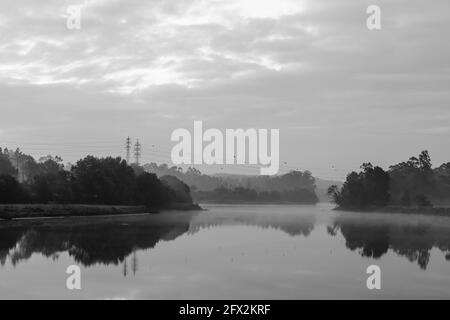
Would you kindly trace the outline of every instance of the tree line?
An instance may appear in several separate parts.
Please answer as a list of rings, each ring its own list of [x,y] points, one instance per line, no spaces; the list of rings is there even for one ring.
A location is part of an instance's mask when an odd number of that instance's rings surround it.
[[[191,167],[184,171],[179,167],[174,166],[170,167],[166,164],[149,163],[143,166],[145,171],[157,174],[158,176],[171,175],[176,177],[191,187],[192,190],[201,191],[212,191],[218,188],[224,187],[228,189],[232,189],[240,187],[252,189],[258,192],[286,191],[300,188],[312,191],[316,190],[315,180],[310,171],[301,171],[295,170],[285,174],[273,176],[255,175],[257,176],[247,175],[219,174],[213,176],[204,174],[196,168]]]
[[[111,157],[99,158],[88,156],[67,168],[62,163],[62,159],[58,157],[47,156],[36,161],[33,157],[23,154],[18,150],[14,151],[0,148],[0,203],[6,204],[13,203],[39,203],[121,205],[144,205],[156,208],[168,206],[172,203],[192,203],[189,187],[175,177],[165,176],[159,178],[154,174],[146,172],[140,167],[128,165],[124,159]]]
[[[369,207],[402,206],[408,207],[412,206],[425,207],[430,207],[434,205],[445,204],[450,203],[450,162],[433,169],[429,153],[426,150],[421,152],[418,157],[412,157],[407,161],[389,167],[387,171],[378,166],[374,166],[370,163],[364,163],[361,167],[361,171],[349,173],[341,189],[334,185],[328,189],[328,193],[336,204],[342,208],[348,208],[361,209]]]
[[[265,203],[273,203],[284,202],[308,204],[317,204],[318,199],[314,191],[309,190],[305,188],[296,188],[291,190],[279,191],[263,191],[259,192],[253,189],[241,187],[232,188],[220,187],[212,191],[194,191],[192,195],[195,200],[199,202],[231,203],[238,202]]]

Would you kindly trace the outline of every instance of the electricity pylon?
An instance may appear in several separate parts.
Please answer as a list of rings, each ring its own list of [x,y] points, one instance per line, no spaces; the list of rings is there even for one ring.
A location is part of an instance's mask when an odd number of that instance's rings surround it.
[[[126,160],[129,165],[130,162],[130,155],[131,145],[131,141],[130,137],[127,137],[126,142],[126,146],[125,144],[126,150]]]
[[[138,165],[139,165],[139,162],[141,155],[142,148],[140,143],[138,139],[134,147],[135,164]]]

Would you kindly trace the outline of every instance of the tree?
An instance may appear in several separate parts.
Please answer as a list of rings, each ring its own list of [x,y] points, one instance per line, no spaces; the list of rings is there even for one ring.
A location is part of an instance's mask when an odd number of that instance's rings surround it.
[[[436,197],[439,202],[447,202],[447,204],[450,200],[450,162],[443,164],[439,167],[434,170],[434,174],[436,181],[437,188],[436,193],[437,193]]]
[[[378,206],[385,206],[388,204],[390,197],[389,193],[390,179],[389,174],[379,167],[374,167],[369,163],[362,166],[364,178],[364,185],[367,198],[366,201],[368,204]]]
[[[417,195],[414,198],[415,203],[420,207],[432,207],[432,204],[425,195],[421,194]]]
[[[60,171],[64,170],[64,166],[62,158],[58,156],[54,157],[50,155],[49,155],[45,157],[41,157],[39,160],[39,173],[43,174],[50,173],[57,173]]]
[[[431,160],[431,159],[427,150],[425,150],[421,152],[419,156],[419,166],[421,170],[426,171],[430,171],[432,167]]]
[[[133,204],[134,202],[136,187],[136,178],[133,169],[126,162],[120,158],[114,158],[110,157],[98,159],[92,156],[89,156],[79,161],[72,167],[73,185],[73,190],[75,199],[78,203],[122,205]]]
[[[370,163],[364,163],[361,167],[362,171],[358,173],[357,172],[353,172],[348,175],[340,191],[335,184],[328,189],[328,194],[337,205],[346,208],[364,208],[370,206],[384,206],[388,204],[390,196],[389,195],[389,191],[390,179],[388,173],[384,171],[381,167],[375,167]]]
[[[341,195],[340,191],[337,185],[332,185],[328,188],[327,192],[327,195],[330,197],[333,202],[340,206],[342,204]]]
[[[51,202],[58,203],[69,203],[74,202],[72,188],[72,176],[70,172],[64,171],[62,170],[55,173],[47,173],[36,176],[33,181],[30,185],[30,189],[32,193],[34,201],[40,203],[47,203]]]
[[[146,172],[137,176],[137,200],[136,198],[137,203],[145,205],[151,207],[156,207],[163,206],[167,204],[171,201],[173,191],[162,183],[155,174],[147,173]]]
[[[26,191],[19,183],[15,178],[9,175],[1,174],[0,177],[0,203],[4,204],[19,203],[28,203],[30,200],[30,198]]]
[[[41,158],[37,163],[32,156],[24,154],[18,149],[14,151],[0,149],[0,173],[1,177],[0,200],[6,203],[13,203],[19,201],[32,201],[36,203],[74,203],[116,205],[148,205],[154,207],[162,207],[167,206],[172,202],[188,203],[192,204],[189,187],[175,177],[167,177],[163,183],[156,175],[144,172],[144,168],[134,165],[128,165],[124,159],[111,157],[99,158],[88,156],[78,161],[75,165],[70,165],[70,170],[65,170],[62,158],[49,155]],[[161,167],[177,174],[182,173],[181,168],[173,167],[169,169],[166,165]]]
[[[404,206],[408,207],[411,206],[411,197],[408,191],[405,191],[401,199],[401,205]]]
[[[161,180],[166,186],[174,191],[172,200],[175,202],[186,203],[191,203],[193,202],[191,197],[190,190],[189,186],[176,177],[168,175],[161,177]]]
[[[439,188],[439,181],[436,177],[432,167],[431,159],[427,150],[421,152],[418,157],[411,157],[407,162],[403,162],[390,167],[389,174],[391,178],[391,184],[390,191],[392,203],[397,204],[401,204],[405,201],[404,197],[407,193],[412,199],[419,195],[432,198],[437,196]]]
[[[4,174],[13,176],[17,176],[17,171],[11,163],[8,156],[3,154],[1,147],[0,149],[0,174]]]

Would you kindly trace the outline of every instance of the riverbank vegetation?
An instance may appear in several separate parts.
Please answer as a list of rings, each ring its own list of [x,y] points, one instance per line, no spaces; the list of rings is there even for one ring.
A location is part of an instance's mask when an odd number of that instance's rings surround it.
[[[45,208],[28,206],[13,211],[24,216],[30,216],[41,210],[49,215],[55,211],[49,206],[62,204],[66,205],[65,212],[80,212],[79,206],[71,207],[69,205],[109,206],[145,206],[153,210],[163,208],[200,209],[193,204],[193,199],[198,202],[233,203],[293,203],[314,204],[319,201],[316,192],[316,180],[309,171],[292,171],[285,174],[275,176],[205,175],[193,167],[185,171],[178,167],[169,167],[165,164],[158,165],[153,163],[143,165],[127,164],[125,160],[109,157],[99,159],[89,155],[75,164],[63,164],[61,157],[46,156],[38,160],[17,150],[0,149],[0,204],[45,204]],[[95,212],[105,212],[105,207],[100,207]],[[0,211],[6,211],[5,207],[0,207]],[[130,207],[131,213],[136,210]],[[109,210],[113,212],[120,210]]]
[[[389,167],[387,171],[370,163],[362,164],[360,172],[350,172],[341,188],[334,185],[329,188],[328,193],[339,209],[370,210],[392,208],[399,212],[407,212],[409,208],[421,209],[428,208],[428,212],[433,206],[445,206],[450,204],[450,163],[446,163],[433,169],[428,151],[422,151],[418,157],[412,157],[407,161]],[[443,210],[450,213],[450,210]]]
[[[314,204],[319,201],[316,191],[316,180],[309,171],[292,171],[285,174],[274,176],[258,176],[225,174],[212,176],[201,173],[198,169],[190,168],[184,172],[181,168],[175,167],[169,168],[166,164],[160,165],[152,163],[143,166],[145,170],[156,174],[159,176],[169,175],[174,176],[190,186],[193,199],[197,202],[228,203],[295,203]]]
[[[37,161],[32,157],[21,153],[17,149],[15,152],[0,149],[0,204],[45,204],[49,205],[66,204],[79,204],[90,205],[89,210],[93,210],[92,205],[105,206],[144,206],[152,210],[168,208],[188,207],[197,208],[193,203],[188,186],[175,177],[165,176],[159,178],[154,174],[146,172],[137,166],[129,166],[125,160],[118,158],[99,158],[88,156],[67,168],[62,163],[62,159],[58,157],[47,156]],[[100,208],[96,211],[104,212],[104,208]],[[74,207],[78,213],[80,207]]]
[[[270,191],[257,192],[256,190],[242,187],[230,188],[221,187],[211,191],[197,191],[193,193],[194,199],[199,202],[226,203],[255,203],[262,204],[266,203],[275,204],[292,203],[311,204],[315,204],[319,201],[316,195],[313,191],[304,188],[300,188],[284,191]]]

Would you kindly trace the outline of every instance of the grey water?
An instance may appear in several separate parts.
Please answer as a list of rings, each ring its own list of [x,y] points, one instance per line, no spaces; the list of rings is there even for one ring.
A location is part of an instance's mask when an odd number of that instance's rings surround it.
[[[22,221],[0,221],[0,299],[196,299],[411,299],[422,298],[450,299],[450,218],[418,215],[347,212],[334,211],[329,203],[313,206],[291,205],[204,205],[208,211],[188,212],[167,211],[159,214],[112,217],[45,219]],[[81,267],[81,290],[69,290],[66,285],[67,277],[66,270],[71,264]],[[381,271],[381,290],[367,289],[367,268],[371,265],[378,265]]]

